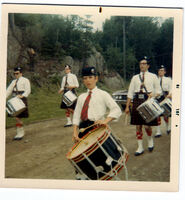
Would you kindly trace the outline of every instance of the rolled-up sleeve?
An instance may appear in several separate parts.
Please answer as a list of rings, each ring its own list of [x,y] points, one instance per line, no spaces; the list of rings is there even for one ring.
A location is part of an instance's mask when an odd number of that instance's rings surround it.
[[[8,87],[6,91],[6,98],[7,98],[12,94],[14,86],[15,86],[15,81],[12,81]]]
[[[127,96],[128,98],[133,99],[134,93],[135,92],[134,83],[135,77],[132,77],[129,87]]]
[[[73,117],[73,125],[75,125],[79,126],[80,122],[81,111],[82,109],[81,100],[81,96],[79,96],[77,102],[74,112]]]
[[[106,105],[109,109],[109,112],[108,117],[109,117],[113,118],[118,119],[122,114],[120,107],[118,105],[113,99],[110,95],[111,94],[105,93],[105,98],[104,98]]]
[[[74,77],[74,86],[78,88],[79,86],[78,80],[75,74]]]
[[[156,95],[159,94],[163,93],[162,92],[161,85],[160,87],[160,82],[156,75],[153,76],[154,82],[154,90]]]
[[[66,76],[64,76],[61,83],[61,90],[64,90],[65,82]]]
[[[31,88],[30,81],[27,79],[25,79],[25,90],[23,94],[22,95],[22,96],[27,97],[28,97],[31,92]]]

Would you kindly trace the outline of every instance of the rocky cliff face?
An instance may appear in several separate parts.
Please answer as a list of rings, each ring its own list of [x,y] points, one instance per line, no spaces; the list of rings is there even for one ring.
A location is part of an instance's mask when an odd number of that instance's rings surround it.
[[[42,82],[43,82],[53,77],[57,77],[60,81],[64,73],[64,67],[66,63],[72,66],[72,71],[80,78],[80,72],[84,63],[81,61],[74,59],[70,56],[66,56],[61,62],[55,59],[49,60],[45,60],[40,56],[36,52],[35,63],[35,68],[34,72],[30,72],[29,69],[30,62],[30,58],[28,54],[28,49],[19,39],[23,37],[21,31],[15,27],[13,33],[9,26],[8,43],[8,47],[7,68],[8,76],[10,76],[14,66],[19,65],[24,68],[24,74],[33,81],[37,79],[38,85],[42,86]],[[124,88],[124,81],[116,71],[112,70],[110,71],[107,69],[105,61],[102,55],[93,48],[93,53],[90,57],[86,59],[86,64],[90,66],[95,66],[100,75],[99,80],[109,88],[115,90]],[[49,85],[48,81],[47,82]]]

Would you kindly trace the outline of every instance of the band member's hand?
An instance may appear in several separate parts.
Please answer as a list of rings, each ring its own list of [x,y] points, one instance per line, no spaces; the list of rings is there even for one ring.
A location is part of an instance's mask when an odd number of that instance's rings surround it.
[[[166,97],[166,98],[170,98],[171,99],[172,98],[172,94],[168,94]]]
[[[151,94],[150,92],[148,95],[148,98],[152,98],[153,96],[152,92]]]
[[[60,90],[59,89],[58,94],[61,94],[62,92],[62,90]]]
[[[23,98],[25,96],[19,95],[16,96],[19,98]]]
[[[73,133],[72,141],[74,141],[76,143],[80,141],[81,140],[78,136],[78,133],[76,132]]]
[[[126,107],[125,109],[125,113],[128,114],[129,114],[130,110],[129,111],[129,107]]]
[[[107,120],[97,120],[97,122],[96,120],[94,124],[97,125],[103,125],[107,126],[108,123]]]

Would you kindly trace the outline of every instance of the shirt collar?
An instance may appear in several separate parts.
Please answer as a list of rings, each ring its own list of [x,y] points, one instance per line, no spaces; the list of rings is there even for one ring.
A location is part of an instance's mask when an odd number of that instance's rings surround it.
[[[144,71],[145,74],[148,73],[148,69],[145,73]],[[144,72],[140,72],[141,76],[143,73]]]
[[[91,90],[88,89],[87,92],[89,93],[90,90],[92,93],[96,92],[98,88],[97,87],[96,85],[95,88]]]

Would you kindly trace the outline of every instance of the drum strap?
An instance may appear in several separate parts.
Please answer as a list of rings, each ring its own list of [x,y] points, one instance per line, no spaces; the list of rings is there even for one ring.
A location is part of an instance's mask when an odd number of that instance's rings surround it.
[[[143,77],[142,79],[140,74],[139,73],[140,82],[141,80],[141,85],[140,89],[142,92],[143,87],[145,90],[147,94],[148,92],[144,84],[144,75],[143,73]]]
[[[13,89],[13,91],[15,87],[16,90],[15,92],[17,96],[18,92],[17,83],[19,79],[16,79],[16,81]]]

